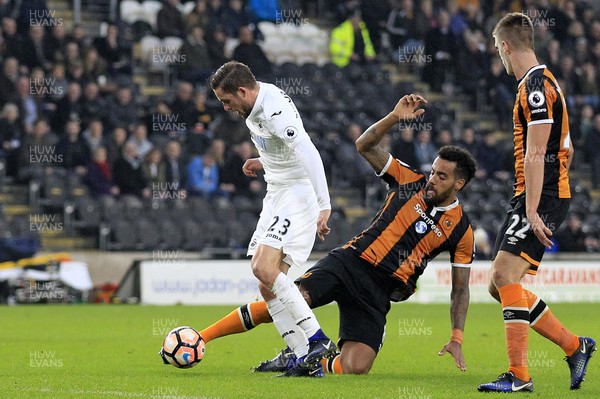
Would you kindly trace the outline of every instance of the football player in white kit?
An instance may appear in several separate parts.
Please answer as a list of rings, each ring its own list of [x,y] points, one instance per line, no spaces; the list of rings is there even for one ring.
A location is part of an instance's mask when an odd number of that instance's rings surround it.
[[[252,177],[263,168],[267,190],[259,220],[248,249],[253,273],[260,281],[260,291],[267,304],[267,308],[278,330],[295,356],[284,376],[323,376],[320,359],[334,355],[337,349],[334,343],[323,333],[315,316],[293,281],[287,275],[290,266],[303,267],[313,247],[315,233],[322,239],[330,230],[327,224],[331,211],[330,199],[322,161],[318,152],[304,128],[301,118],[291,98],[282,90],[271,84],[257,81],[248,67],[243,63],[231,61],[221,66],[210,78],[210,86],[226,111],[236,112],[245,119],[260,158],[248,159],[242,167],[243,173]]]

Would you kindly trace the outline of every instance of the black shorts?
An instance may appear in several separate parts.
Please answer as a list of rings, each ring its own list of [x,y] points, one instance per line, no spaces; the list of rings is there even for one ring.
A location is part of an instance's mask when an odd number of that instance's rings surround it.
[[[340,313],[339,347],[346,341],[354,341],[363,343],[371,347],[377,354],[383,343],[385,334],[386,316],[390,309],[390,303],[389,296],[392,289],[389,282],[371,264],[360,258],[350,249],[340,249],[334,250],[319,261],[302,276],[297,279],[296,283],[306,290],[310,296],[313,308],[325,305],[333,301],[337,301]]]
[[[512,209],[507,213],[507,217],[497,236],[493,256],[494,260],[499,250],[507,251],[523,258],[530,263],[530,269],[527,274],[536,274],[544,253],[545,248],[535,235],[526,218],[526,212],[525,195],[511,198],[511,202]],[[540,202],[538,206],[538,213],[545,224],[554,234],[567,215],[570,203],[570,199],[541,195]]]

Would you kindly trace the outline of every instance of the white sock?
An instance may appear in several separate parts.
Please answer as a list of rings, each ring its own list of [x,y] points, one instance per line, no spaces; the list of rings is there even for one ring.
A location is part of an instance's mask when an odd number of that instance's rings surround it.
[[[308,354],[308,340],[303,330],[298,327],[281,302],[278,298],[276,298],[267,302],[267,308],[278,331],[288,346],[293,352],[299,358]]]
[[[289,277],[283,273],[280,273],[275,280],[271,291],[281,302],[289,314],[295,322],[304,332],[307,338],[311,337],[321,328],[314,314],[303,297],[299,289]]]

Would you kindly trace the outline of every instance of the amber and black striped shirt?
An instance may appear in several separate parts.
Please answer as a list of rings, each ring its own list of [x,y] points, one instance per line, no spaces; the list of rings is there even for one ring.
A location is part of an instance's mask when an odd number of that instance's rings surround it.
[[[524,164],[529,126],[540,124],[551,124],[551,129],[544,158],[544,174],[542,194],[562,198],[570,198],[569,180],[566,165],[570,143],[569,124],[566,103],[562,92],[553,74],[542,64],[531,68],[520,81],[513,111],[514,136],[515,176],[514,196],[519,196],[526,191],[525,183]]]
[[[426,268],[428,261],[444,251],[449,251],[452,265],[456,267],[468,267],[472,262],[474,255],[474,244],[473,231],[468,218],[457,200],[446,207],[429,206],[423,200],[426,181],[425,176],[412,170],[409,166],[391,156],[380,175],[390,186],[386,200],[369,227],[347,243],[344,247],[353,249],[360,257],[396,280],[405,284],[409,289],[409,296],[416,288],[416,281]]]

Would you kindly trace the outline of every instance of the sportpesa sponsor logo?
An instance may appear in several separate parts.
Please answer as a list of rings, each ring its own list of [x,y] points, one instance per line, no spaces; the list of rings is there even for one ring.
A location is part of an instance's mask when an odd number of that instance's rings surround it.
[[[432,231],[437,235],[435,236],[441,237],[442,233],[435,223],[434,220],[429,217],[421,207],[420,204],[415,204],[414,208],[417,213],[419,214],[422,219],[424,219],[425,224],[430,226]],[[418,221],[417,225],[419,226],[419,230],[416,232],[423,233],[424,231]]]

